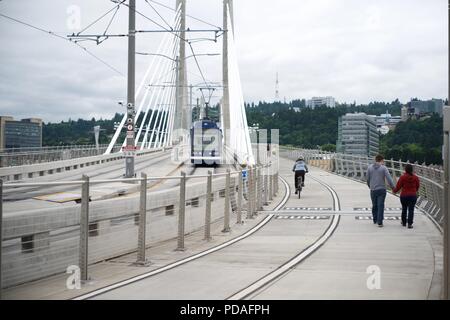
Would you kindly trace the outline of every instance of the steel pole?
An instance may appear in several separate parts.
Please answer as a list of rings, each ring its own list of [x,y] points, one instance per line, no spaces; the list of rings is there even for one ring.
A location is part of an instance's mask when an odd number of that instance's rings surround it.
[[[251,219],[252,218],[253,210],[253,170],[251,166],[250,165],[247,171],[247,219]]]
[[[181,107],[180,105],[181,113],[181,129],[183,129],[183,140],[184,138],[185,130],[187,130],[187,85],[186,52],[186,31],[186,0],[180,0],[181,6],[180,28],[181,32],[180,31],[179,65],[179,77],[181,97]]]
[[[138,235],[138,246],[137,265],[147,265],[148,263],[146,259],[146,224],[147,202],[147,174],[141,172],[141,177],[140,200],[139,224]]]
[[[177,135],[174,135],[172,139],[172,143],[174,142],[174,138],[176,142],[179,142],[180,132],[181,126],[180,128],[181,122],[181,108],[182,104],[180,92],[181,87],[180,82],[180,76],[179,72],[180,68],[180,61],[179,56],[176,56],[175,62],[176,64],[175,68],[176,70],[176,78],[175,83],[176,81],[175,93],[176,97],[175,102],[175,114],[174,127],[176,134]],[[177,154],[178,156],[178,151]]]
[[[4,180],[0,179],[0,301],[2,298],[2,249],[3,231],[3,185],[3,181]]]
[[[192,125],[192,118],[193,100],[193,86],[192,83],[189,87],[190,91],[190,100],[188,109],[187,120],[188,124],[187,129],[188,131]]]
[[[444,222],[444,244],[443,242],[444,254],[444,299],[447,300],[449,299],[450,286],[450,277],[449,273],[450,263],[450,256],[449,252],[450,244],[450,228],[449,217],[450,211],[449,204],[450,190],[449,186],[450,166],[450,136],[450,107],[445,107],[443,112],[444,130],[443,134],[444,138],[443,158],[444,162],[444,185],[443,200],[444,206],[443,210]]]
[[[237,209],[237,222],[238,224],[242,224],[242,208],[243,190],[243,176],[242,169],[239,173],[238,178],[238,190]]]
[[[134,126],[135,116],[134,111],[135,113],[135,36],[136,32],[135,27],[136,5],[135,0],[129,0],[129,24],[128,47],[128,58],[127,91],[127,109],[129,116],[126,124],[127,128],[126,146],[130,153],[131,149],[135,147]],[[125,178],[134,178],[134,152],[125,157],[126,167]]]
[[[228,138],[230,127],[230,104],[229,81],[228,58],[228,39],[229,35],[228,30],[228,10],[229,0],[223,0],[223,28],[224,32],[223,37],[223,58],[222,65],[223,87],[222,111],[223,125],[224,130],[223,135],[223,143],[225,148],[229,146]]]
[[[206,201],[205,222],[205,229],[204,240],[208,240],[207,241],[211,240],[211,210],[212,190],[212,172],[208,170],[207,184]]]
[[[180,192],[179,206],[178,227],[178,232],[177,251],[184,251],[185,249],[184,242],[185,220],[185,211],[186,203],[185,199],[186,189],[186,173],[181,171]]]
[[[221,232],[229,232],[230,230],[230,177],[230,169],[227,169],[226,181],[225,186],[225,195],[224,214],[224,228]]]
[[[81,276],[82,281],[88,281],[88,249],[89,227],[89,177],[83,174],[82,178],[83,182],[82,187],[81,202],[80,225],[80,233],[79,256],[79,264]]]

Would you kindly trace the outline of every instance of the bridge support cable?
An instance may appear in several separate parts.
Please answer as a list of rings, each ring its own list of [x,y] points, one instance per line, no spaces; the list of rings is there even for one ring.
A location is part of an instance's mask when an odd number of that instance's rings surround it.
[[[169,94],[166,103],[166,108],[163,119],[161,130],[158,141],[157,148],[161,148],[161,146],[164,146],[166,142],[166,134],[168,130],[169,126],[169,117],[172,106],[171,101],[172,103],[172,98],[174,90],[173,86],[172,85],[169,89]],[[173,76],[172,79],[171,84],[173,81]]]
[[[156,124],[159,116],[160,108],[153,107],[150,118],[148,122],[145,134],[140,149],[142,150],[146,148],[151,148],[151,142],[152,142]],[[175,54],[179,45],[179,38],[175,35],[171,33],[167,33],[168,39],[173,39],[172,44],[169,48],[169,52],[165,52],[164,54],[159,54],[166,58],[166,63],[169,61],[168,56],[172,57],[176,55]],[[158,105],[158,101],[161,105],[161,94],[163,90],[160,86],[154,91],[159,91],[154,101],[154,105]],[[170,82],[169,86],[173,86],[173,75],[175,70],[176,73],[176,68],[174,69],[172,63],[169,70],[164,75],[170,74],[172,75],[172,79]],[[180,22],[180,16],[178,12],[177,17],[176,28],[179,28]],[[150,142],[148,142],[148,135],[153,122],[153,126],[151,135]],[[156,114],[156,120],[154,123],[153,121]]]
[[[173,52],[176,47],[176,43],[169,41],[174,38],[172,34],[168,33],[164,39],[165,44],[164,46],[164,50],[159,50],[157,54],[162,56],[168,55],[172,56],[171,51]],[[167,66],[170,62],[170,60],[166,59],[163,63],[158,64],[157,68],[153,74],[151,79],[148,85],[152,85],[155,80],[156,75],[157,75],[161,72],[163,77],[171,73],[171,69],[167,70]],[[149,110],[151,106],[150,100],[145,112],[144,117],[141,123],[142,124],[137,137],[136,146],[138,146],[137,142],[140,138],[144,126],[146,122]],[[179,28],[179,16],[177,16],[175,26],[175,28]],[[158,89],[151,91],[153,95]],[[146,89],[151,90],[150,86]],[[149,123],[147,126],[151,124],[151,119]],[[161,78],[156,78],[158,80],[162,79]]]
[[[155,64],[158,59],[157,55],[162,55],[168,52],[171,47],[170,45],[170,41],[173,37],[173,34],[169,33],[163,38],[158,48],[157,54],[153,56],[149,65],[139,85],[135,94],[135,98],[138,99],[142,89],[147,82],[148,84],[148,79],[151,71],[152,71]],[[105,153],[106,154],[110,154],[119,137],[119,136],[122,131],[126,121],[126,113],[120,123]],[[175,20],[174,26],[178,29],[179,23],[179,14],[177,14]],[[142,102],[139,109],[138,109],[136,121],[139,117],[142,110]],[[151,83],[155,77],[158,73],[153,73]],[[158,64],[158,67],[161,67],[161,64]],[[123,146],[127,143],[124,141]],[[147,87],[146,90],[150,90]]]
[[[231,14],[229,11],[228,18],[228,34],[227,38],[228,42],[228,60],[228,71],[229,113],[229,121],[230,129],[227,133],[229,139],[227,147],[231,153],[234,153],[240,161],[245,161],[246,163],[251,165],[255,163],[250,136],[248,128],[244,102],[238,64]]]
[[[141,123],[141,127],[139,130],[136,141],[136,146],[138,145],[137,143],[141,137],[144,126],[146,126],[146,133],[141,144],[141,150],[145,148],[145,142],[147,137],[148,131],[153,119],[154,113],[154,109],[151,105],[158,102],[159,96],[161,92],[161,88],[157,88],[152,91],[152,96],[147,105],[145,114],[143,119]],[[163,75],[167,75],[171,73],[172,67],[170,61],[166,59],[166,60],[162,62],[159,66],[159,70],[161,70]],[[152,113],[148,122],[146,122],[150,109],[152,109]],[[151,83],[155,80],[155,75],[160,73],[159,72],[155,72],[152,78]]]
[[[174,62],[174,66],[172,74],[167,98],[163,98],[165,109],[163,116],[162,121],[161,131],[159,131],[157,143],[156,147],[159,148],[163,145],[165,146],[167,143],[167,137],[166,132],[168,132],[170,126],[174,124],[171,118],[172,114],[171,110],[176,107],[175,101],[172,100],[174,96],[177,91],[177,85],[175,81],[177,77],[179,60],[177,57]],[[173,55],[175,55],[180,42],[179,38],[175,37],[174,39],[175,45],[173,48]]]
[[[172,86],[171,86],[167,88],[164,88],[165,92],[162,99],[161,104],[161,111],[158,115],[160,119],[159,118],[159,122],[155,123],[155,127],[154,132],[156,132],[155,139],[153,146],[155,148],[159,148],[162,131],[164,126],[164,122],[166,119],[166,115],[168,108],[168,103],[166,102],[170,101],[170,97],[172,93]],[[173,79],[173,75],[172,78],[170,82],[172,85]],[[155,130],[156,128],[157,126],[157,130]],[[150,140],[151,144],[152,140]]]
[[[142,132],[146,123],[149,111],[150,111],[151,103],[154,99],[155,93],[158,90],[154,90],[149,86],[147,86],[146,91],[147,89],[146,95],[150,90],[152,93],[150,99],[146,107],[145,113],[141,122],[141,125],[137,134],[135,143],[137,147],[142,134]],[[163,63],[159,64],[158,63],[157,69],[153,74],[150,81],[149,80],[149,84],[152,84],[155,80],[156,75],[159,74],[159,73],[161,69],[164,75],[164,72],[168,72],[171,70],[167,70],[168,61],[164,61]],[[169,48],[170,46],[170,36],[166,36],[164,40],[165,43],[165,47]],[[142,109],[142,105],[145,100],[145,96],[144,98],[139,109],[138,116],[138,118]],[[157,59],[153,59],[153,63],[155,60]]]
[[[176,98],[174,92],[171,97],[171,101],[170,102],[171,106],[169,116],[168,126],[165,143],[163,146],[165,147],[173,145],[172,144],[172,136],[174,119],[175,107],[175,100]]]
[[[156,110],[156,118],[154,124],[152,128],[152,132],[149,140],[148,147],[149,148],[155,148],[156,146],[157,137],[158,137],[162,122],[162,119],[166,108],[166,104],[165,103],[167,99],[168,93],[170,93],[173,81],[174,75],[172,72],[172,78],[168,87],[169,88],[163,87],[165,88],[160,89],[163,93],[160,100]],[[155,137],[155,140],[153,144],[153,139]],[[155,135],[156,131],[158,135],[155,136]]]
[[[151,133],[149,141],[147,145],[147,149],[152,147],[153,138],[155,134],[156,128],[160,122],[160,118],[162,115],[161,113],[163,112],[165,108],[164,104],[167,98],[167,95],[168,91],[172,91],[171,89],[167,89],[166,87],[159,89],[159,93],[163,92],[162,96],[159,100],[159,95],[158,98],[155,102],[160,102],[157,106],[156,111],[154,112],[152,110],[152,117],[155,112],[156,113],[156,118],[152,128],[152,133]],[[171,73],[172,77],[171,78],[170,84],[167,86],[170,88],[174,87],[173,86],[174,73],[172,71]],[[147,128],[151,127],[150,126],[150,122],[149,125]],[[174,70],[173,68],[170,70]]]
[[[166,59],[161,63],[160,63],[155,71],[149,84],[152,85],[155,79],[156,75],[162,75],[156,79],[157,81],[162,80],[166,77],[172,73],[172,67],[170,64],[170,60]],[[143,128],[147,119],[148,113],[151,106],[150,100],[143,119],[141,122],[141,127],[138,134],[137,140],[139,140],[142,133]],[[173,49],[177,45],[169,41],[168,45],[165,49],[162,54],[164,56],[168,55]],[[169,40],[173,37],[169,33],[166,39]],[[161,90],[161,88],[155,89],[157,90],[152,90],[154,95],[155,91]],[[148,127],[151,123],[151,119],[147,125],[147,126]],[[148,87],[149,91],[152,87]],[[137,141],[135,146],[138,146]],[[153,113],[153,108],[152,111]]]

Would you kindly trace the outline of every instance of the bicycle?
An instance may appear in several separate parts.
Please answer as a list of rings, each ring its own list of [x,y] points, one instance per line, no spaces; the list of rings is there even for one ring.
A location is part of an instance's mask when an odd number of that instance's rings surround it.
[[[301,193],[303,186],[302,188],[303,182],[303,180],[301,176],[300,175],[297,179],[297,187],[296,192],[298,195],[299,200],[301,197]]]

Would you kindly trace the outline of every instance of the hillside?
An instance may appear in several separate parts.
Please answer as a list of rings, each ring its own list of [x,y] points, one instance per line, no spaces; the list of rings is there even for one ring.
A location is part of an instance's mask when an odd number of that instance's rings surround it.
[[[320,107],[313,109],[305,108],[305,100],[295,100],[290,103],[269,103],[261,102],[257,104],[246,104],[248,126],[257,126],[262,129],[280,129],[280,143],[284,145],[293,145],[308,148],[315,148],[320,147],[325,150],[334,150],[337,138],[337,127],[338,117],[349,112],[362,112],[379,115],[387,111],[393,115],[400,115],[401,103],[397,100],[390,103],[374,102],[367,105],[339,105],[335,108]],[[396,130],[380,138],[380,150],[386,158],[390,158],[438,164],[442,163],[441,147],[442,143],[442,119],[437,116],[420,121],[409,121],[398,125]],[[70,120],[66,122],[44,124],[43,131],[43,144],[47,146],[77,144],[94,144],[93,126],[100,125],[103,130],[100,135],[100,143],[104,144],[109,142],[114,132],[114,122],[120,122],[122,115],[117,113],[111,120]],[[212,108],[212,117],[218,117],[218,108]],[[195,110],[193,118],[199,111]]]

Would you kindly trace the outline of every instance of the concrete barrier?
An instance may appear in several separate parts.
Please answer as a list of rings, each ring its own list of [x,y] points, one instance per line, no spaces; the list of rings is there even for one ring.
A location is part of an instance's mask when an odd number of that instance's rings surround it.
[[[79,245],[80,204],[5,214],[3,220],[3,287],[8,287],[65,272],[68,265],[78,265]],[[137,218],[140,208],[140,195],[91,202],[89,206],[89,239],[88,262],[92,264],[136,251],[138,244],[138,227]],[[147,223],[146,246],[177,237],[177,215],[179,204],[179,187],[147,193]],[[202,179],[189,180],[186,192],[186,201],[185,234],[204,228],[206,203],[206,177],[204,182]],[[225,188],[225,177],[215,177],[212,186],[213,198],[211,216],[212,221],[222,218],[225,198],[218,196]],[[167,208],[173,208],[172,215]],[[234,183],[238,183],[237,179],[233,179]]]
[[[65,171],[76,170],[84,167],[123,159],[124,157],[123,153],[114,153],[116,154],[103,155],[80,158],[35,164],[11,167],[4,167],[0,168],[0,179],[7,181],[15,181],[31,179],[37,176],[43,176],[48,174],[59,173]],[[138,151],[136,155],[140,156],[164,150],[162,149],[155,149],[153,150],[148,150]]]

